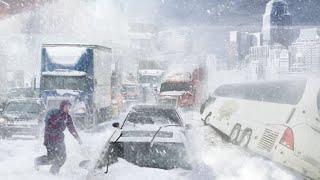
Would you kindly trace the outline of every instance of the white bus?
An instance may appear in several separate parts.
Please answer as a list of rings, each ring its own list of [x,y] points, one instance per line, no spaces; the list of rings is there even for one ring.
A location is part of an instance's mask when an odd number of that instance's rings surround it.
[[[290,80],[268,81],[253,83],[229,84],[218,87],[215,91],[206,101],[201,107],[200,111],[202,120],[209,125],[226,135],[232,143],[248,149],[284,165],[298,172],[307,177],[315,179],[320,179],[320,118],[319,114],[320,106],[320,96],[319,92],[320,86],[320,80],[310,79],[300,79],[296,80]]]

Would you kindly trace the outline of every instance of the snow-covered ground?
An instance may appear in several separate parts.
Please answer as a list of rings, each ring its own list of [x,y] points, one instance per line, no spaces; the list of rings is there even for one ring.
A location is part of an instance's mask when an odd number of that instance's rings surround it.
[[[100,152],[101,149],[104,144],[112,131],[107,129],[107,130],[93,134],[81,132],[80,135],[83,140],[83,145],[79,145],[68,132],[65,132],[66,136],[67,156],[67,160],[64,166],[62,167],[61,172],[58,176],[53,176],[48,173],[49,169],[49,166],[44,166],[40,167],[40,171],[35,171],[33,166],[34,158],[46,154],[46,149],[42,144],[44,140],[40,139],[36,140],[31,138],[16,138],[8,140],[0,140],[0,180],[30,180],[28,179],[36,180],[52,180],[60,179],[65,180],[70,180],[85,179],[86,171],[78,167],[79,162],[83,160],[88,159],[93,156]]]
[[[287,170],[280,166],[262,157],[243,150],[236,146],[224,141],[218,133],[208,126],[204,126],[200,119],[198,112],[187,112],[182,115],[185,120],[193,126],[189,134],[191,135],[190,140],[192,143],[195,154],[194,155],[210,167],[214,173],[215,178],[218,180],[252,180],[250,179],[259,180],[267,180],[271,179],[280,180],[294,180],[303,179],[296,174]]]
[[[95,156],[100,152],[102,147],[112,132],[112,128],[106,128],[94,133],[82,132],[80,134],[83,140],[83,145],[78,145],[68,132],[66,132],[67,156],[67,160],[58,176],[53,176],[48,173],[49,166],[45,166],[41,167],[40,171],[35,171],[33,167],[33,162],[35,157],[45,154],[45,149],[42,143],[42,139],[37,140],[33,139],[25,139],[18,138],[0,141],[0,180],[28,180],[30,179],[35,180],[42,179],[51,180],[55,179],[72,180],[85,179],[86,175],[86,171],[78,167],[79,162],[86,159],[90,159]],[[213,173],[212,178],[224,180],[242,179],[245,180],[251,179],[260,180],[277,179],[286,180],[294,180],[299,179],[296,174],[290,172],[275,164],[270,161],[263,158],[244,151],[235,146],[229,144],[225,142],[209,127],[203,126],[199,119],[198,112],[184,112],[181,116],[193,125],[189,133],[193,151],[193,156],[199,161],[201,161],[208,165],[210,169]],[[169,171],[136,167],[123,161],[123,171],[127,172],[122,174],[123,178],[130,177],[131,179],[145,177],[142,179],[168,179],[171,173],[179,174],[180,172],[176,170]],[[110,168],[110,175],[119,176],[119,173],[113,172]],[[201,176],[192,175],[192,179],[202,179]]]

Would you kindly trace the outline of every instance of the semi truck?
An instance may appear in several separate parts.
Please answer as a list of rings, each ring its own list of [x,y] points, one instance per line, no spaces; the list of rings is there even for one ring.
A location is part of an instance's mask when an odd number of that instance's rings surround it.
[[[190,108],[195,107],[199,105],[203,95],[203,69],[200,67],[194,69],[191,73],[189,72],[178,72],[168,73],[164,78],[161,84],[160,91],[158,97],[158,103],[162,104],[169,105],[181,108]]]
[[[156,99],[156,94],[159,90],[162,78],[166,68],[164,64],[164,62],[153,60],[140,60],[138,63],[138,67],[137,78],[141,89],[142,99],[144,103],[148,102],[149,103],[153,103]]]
[[[96,45],[72,44],[43,44],[41,52],[41,64],[40,87],[40,97],[43,98],[49,109],[58,107],[61,101],[66,99],[72,102],[71,114],[73,117],[76,125],[81,128],[90,128],[113,117],[113,108],[111,94],[112,89],[111,87],[112,65],[112,49],[107,47]]]

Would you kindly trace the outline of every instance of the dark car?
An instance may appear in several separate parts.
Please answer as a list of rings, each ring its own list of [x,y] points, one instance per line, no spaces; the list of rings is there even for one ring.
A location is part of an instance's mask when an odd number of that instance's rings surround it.
[[[30,135],[38,137],[43,126],[43,121],[46,109],[44,104],[41,99],[28,98],[23,99],[9,100],[4,107],[0,117],[0,136],[3,138],[11,137],[14,135]]]

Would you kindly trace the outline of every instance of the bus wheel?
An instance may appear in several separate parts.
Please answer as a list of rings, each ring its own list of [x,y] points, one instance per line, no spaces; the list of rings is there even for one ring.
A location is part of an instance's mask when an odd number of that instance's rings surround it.
[[[233,144],[237,144],[237,140],[239,136],[241,130],[241,126],[240,124],[236,124],[233,128],[231,132],[229,138],[230,136],[230,142]]]
[[[252,130],[250,129],[245,129],[241,136],[239,143],[238,143],[240,147],[245,148],[247,147],[251,139]]]

